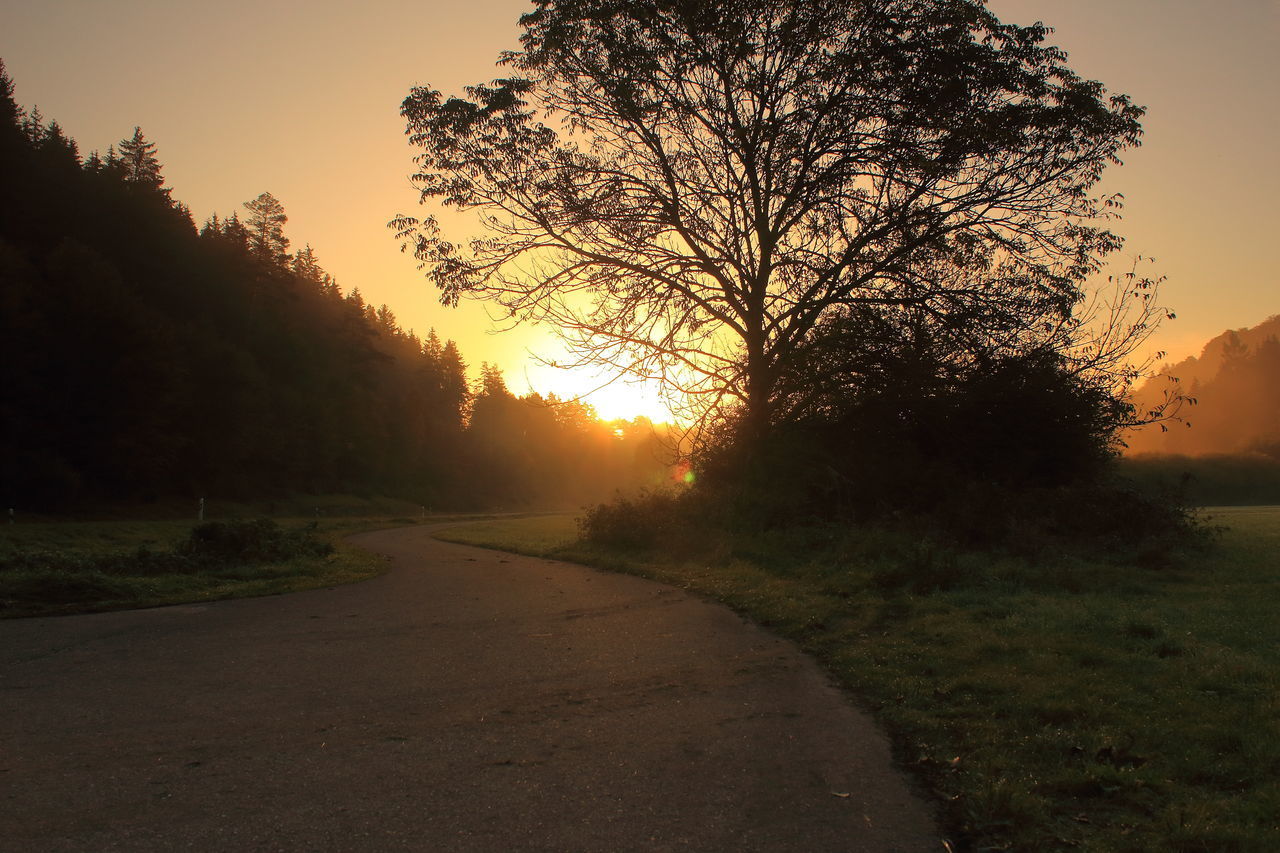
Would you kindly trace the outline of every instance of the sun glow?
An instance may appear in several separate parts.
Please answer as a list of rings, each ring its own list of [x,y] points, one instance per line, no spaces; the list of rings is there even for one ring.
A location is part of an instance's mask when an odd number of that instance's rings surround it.
[[[602,386],[597,382],[587,381],[587,388],[575,393],[582,395],[583,401],[593,406],[603,420],[625,419],[630,420],[642,415],[655,423],[672,422],[673,418],[671,411],[662,399],[659,388],[651,383],[633,383],[617,380]]]
[[[530,388],[544,395],[553,394],[561,400],[579,400],[592,406],[602,420],[633,420],[638,417],[646,417],[654,423],[672,423],[676,420],[663,396],[659,383],[630,381],[590,368],[557,368],[544,365],[526,367],[523,378]]]

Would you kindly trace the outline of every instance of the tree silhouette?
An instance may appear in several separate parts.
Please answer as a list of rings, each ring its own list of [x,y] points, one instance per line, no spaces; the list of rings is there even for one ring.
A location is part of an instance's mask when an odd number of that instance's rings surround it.
[[[503,56],[516,75],[447,100],[430,88],[415,88],[401,108],[421,167],[415,178],[423,200],[480,212],[489,233],[463,247],[444,239],[434,218],[399,217],[391,222],[450,304],[465,296],[492,299],[514,318],[545,320],[563,331],[582,359],[667,382],[713,406],[727,402],[744,410],[756,435],[787,414],[780,385],[827,323],[842,321],[846,347],[863,347],[906,311],[948,337],[958,353],[1076,347],[1085,280],[1122,241],[1099,222],[1118,202],[1092,193],[1104,167],[1140,140],[1142,108],[1069,70],[1064,52],[1044,44],[1048,28],[1004,25],[979,0],[674,3],[664,0],[541,0],[523,19],[523,50]],[[1079,368],[1114,368],[1122,345],[1104,334]]]
[[[118,152],[118,162],[123,170],[123,177],[126,182],[158,191],[162,191],[163,179],[161,173],[161,166],[156,155],[156,145],[146,140],[139,127],[135,126],[132,138],[120,140]]]
[[[258,257],[275,264],[285,264],[289,242],[283,233],[283,226],[289,220],[282,205],[271,193],[263,192],[256,199],[243,203],[250,215],[245,227],[248,231],[250,248]]]
[[[137,130],[120,147],[80,163],[76,143],[53,122],[18,105],[11,81],[0,62],[0,428],[0,506],[54,510],[118,500],[270,497],[297,491],[362,492],[410,496],[432,507],[522,504],[546,499],[553,490],[563,500],[604,496],[630,474],[609,461],[630,450],[615,442],[601,451],[583,429],[538,432],[552,417],[547,408],[524,405],[507,391],[496,368],[485,369],[491,430],[465,431],[472,398],[464,361],[455,343],[430,332],[425,342],[401,328],[391,308],[370,306],[355,289],[346,297],[307,245],[292,258],[284,257],[283,210],[268,193],[249,205],[253,233],[237,215],[212,215],[198,232],[185,207],[162,188],[154,148]],[[510,472],[497,462],[513,459]]]
[[[306,280],[319,284],[323,282],[324,273],[318,262],[314,251],[308,242],[302,249],[297,252],[291,262],[290,267],[295,274]]]
[[[12,79],[9,75],[2,60],[0,60],[0,126],[7,131],[11,128],[18,126],[25,114],[25,110],[17,103],[15,96],[15,87]]]

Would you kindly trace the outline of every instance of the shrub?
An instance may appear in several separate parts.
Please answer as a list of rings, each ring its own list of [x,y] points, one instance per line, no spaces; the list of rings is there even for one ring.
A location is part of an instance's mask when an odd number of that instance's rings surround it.
[[[604,546],[631,550],[651,550],[670,538],[673,533],[682,527],[679,496],[667,491],[645,491],[634,497],[622,496],[609,503],[600,504],[590,508],[578,522],[580,535],[585,540]]]
[[[333,552],[333,546],[314,537],[313,532],[315,525],[292,531],[285,530],[269,519],[206,522],[192,529],[187,539],[176,548],[177,553],[195,562],[247,563],[256,562],[278,562],[298,556],[325,556]]]

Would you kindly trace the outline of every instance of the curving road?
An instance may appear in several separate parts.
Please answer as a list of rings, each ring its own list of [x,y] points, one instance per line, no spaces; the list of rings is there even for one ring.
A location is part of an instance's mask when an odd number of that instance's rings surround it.
[[[886,741],[798,651],[721,607],[659,584],[573,565],[438,542],[424,526],[361,535],[354,541],[391,557],[392,572],[363,584],[285,596],[71,617],[0,622],[0,851],[210,850],[641,851],[941,851],[929,809],[893,769]]]

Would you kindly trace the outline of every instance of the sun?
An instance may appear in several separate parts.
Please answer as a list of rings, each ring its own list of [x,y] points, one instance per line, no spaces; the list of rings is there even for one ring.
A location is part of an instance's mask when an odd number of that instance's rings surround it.
[[[662,400],[659,387],[652,383],[633,383],[618,380],[585,394],[582,399],[594,407],[601,419],[607,421],[619,419],[632,420],[639,416],[645,417],[655,423],[672,422],[674,418],[667,404]]]
[[[655,423],[673,423],[677,420],[664,400],[659,383],[628,381],[593,367],[561,368],[540,365],[525,367],[523,377],[530,389],[544,395],[553,394],[561,400],[579,400],[592,406],[602,421],[633,420],[638,417],[644,417]]]

